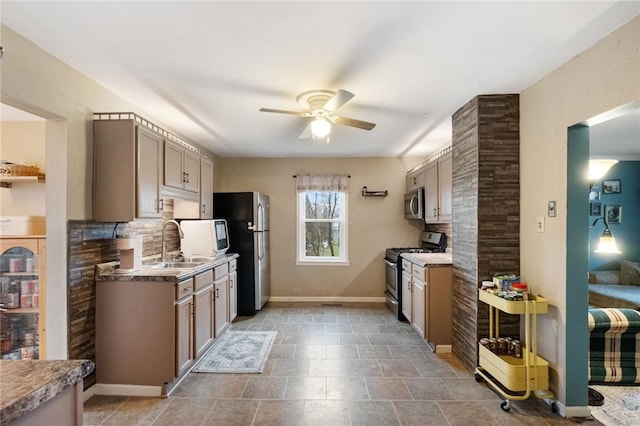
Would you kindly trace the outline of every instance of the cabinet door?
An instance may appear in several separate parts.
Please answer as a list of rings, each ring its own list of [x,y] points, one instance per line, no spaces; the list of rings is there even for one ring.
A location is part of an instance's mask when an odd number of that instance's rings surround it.
[[[176,377],[181,376],[188,368],[194,358],[193,353],[193,328],[192,323],[193,301],[192,297],[188,297],[177,302],[175,306],[176,326]]]
[[[408,173],[407,177],[406,192],[408,192],[424,187],[424,170],[425,169],[421,168]]]
[[[404,269],[402,271],[401,289],[402,293],[401,297],[402,307],[402,313],[409,322],[410,324],[412,321],[412,281],[411,272]]]
[[[160,185],[160,178],[162,145],[162,141],[159,135],[154,134],[138,126],[137,128],[137,217],[142,218],[155,218],[161,216]]]
[[[439,206],[439,221],[452,221],[452,155],[450,153],[443,156],[438,163],[438,184]]]
[[[213,319],[214,312],[213,291],[213,286],[212,284],[197,291],[194,295],[194,342],[195,356],[198,357],[207,349],[209,344],[213,341],[214,336]]]
[[[437,162],[432,162],[427,167],[425,171],[425,222],[430,223],[438,221],[438,167]]]
[[[229,322],[233,322],[233,321],[237,316],[237,273],[234,269],[234,271],[229,273],[229,281],[228,279],[229,287],[228,297],[229,301]],[[235,262],[235,260],[232,261]]]
[[[213,219],[213,171],[214,173],[213,162],[205,158],[202,158],[200,172],[201,179],[200,190],[200,215],[201,219]]]
[[[425,339],[425,285],[423,281],[419,280],[414,277],[413,282],[413,288],[412,296],[413,306],[413,315],[412,326],[418,333],[421,338]]]
[[[184,148],[181,147],[169,141],[164,141],[164,185],[174,188],[183,189],[184,183],[184,175],[183,164]]]
[[[214,295],[215,307],[215,338],[219,337],[226,327],[228,323],[228,306],[227,287],[228,275],[215,282],[215,291]]]
[[[184,150],[183,164],[184,168],[184,189],[193,192],[198,192],[200,188],[200,157],[199,155],[188,150]]]

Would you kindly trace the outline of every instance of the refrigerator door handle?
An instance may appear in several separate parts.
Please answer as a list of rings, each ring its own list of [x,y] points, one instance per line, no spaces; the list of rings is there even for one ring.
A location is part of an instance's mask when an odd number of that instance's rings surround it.
[[[264,245],[264,236],[262,232],[258,232],[258,259],[261,260],[264,258],[264,254],[265,250]]]

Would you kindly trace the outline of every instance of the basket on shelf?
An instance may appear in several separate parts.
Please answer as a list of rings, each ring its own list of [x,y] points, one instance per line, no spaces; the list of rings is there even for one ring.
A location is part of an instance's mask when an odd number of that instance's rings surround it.
[[[7,162],[2,162],[0,165],[0,176],[6,177],[13,176],[39,176],[39,167],[33,166],[20,165]]]

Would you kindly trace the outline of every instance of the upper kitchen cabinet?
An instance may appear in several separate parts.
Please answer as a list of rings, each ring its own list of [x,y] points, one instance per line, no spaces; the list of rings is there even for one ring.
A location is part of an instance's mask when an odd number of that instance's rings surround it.
[[[193,199],[197,201],[200,187],[200,155],[188,146],[181,145],[172,141],[165,140],[164,145],[164,168],[163,193],[170,195],[176,195],[180,198]]]
[[[149,129],[136,119],[133,114],[125,114],[126,119],[108,119],[112,115],[98,115],[94,123],[94,174],[93,197],[93,216],[95,221],[106,222],[127,222],[137,218],[161,218],[162,203],[160,192],[162,165],[162,147],[163,139],[161,135]],[[123,116],[117,113],[117,117]]]
[[[209,157],[203,156],[200,159],[200,181],[199,202],[190,200],[178,199],[174,199],[174,218],[181,219],[213,219],[213,176],[214,166],[212,161]]]
[[[207,158],[203,157],[202,156],[200,166],[200,176],[201,180],[200,187],[200,201],[201,213],[200,215],[201,219],[213,219],[213,179],[214,169],[213,162]]]
[[[436,157],[426,164],[424,175],[425,199],[425,223],[435,223],[450,222],[452,219],[452,154],[450,148],[448,148],[439,153]]]
[[[413,191],[424,187],[424,168],[421,164],[420,166],[411,170],[407,172],[406,183],[406,192],[408,193]]]

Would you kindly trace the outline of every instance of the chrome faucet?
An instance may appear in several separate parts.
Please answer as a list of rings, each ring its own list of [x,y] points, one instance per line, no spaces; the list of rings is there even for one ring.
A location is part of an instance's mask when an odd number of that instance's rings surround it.
[[[166,251],[165,232],[167,225],[171,223],[175,224],[179,232],[179,235],[180,239],[184,238],[184,234],[179,224],[176,220],[169,220],[165,222],[164,223],[162,227],[162,244],[161,261],[164,262],[166,261]]]

